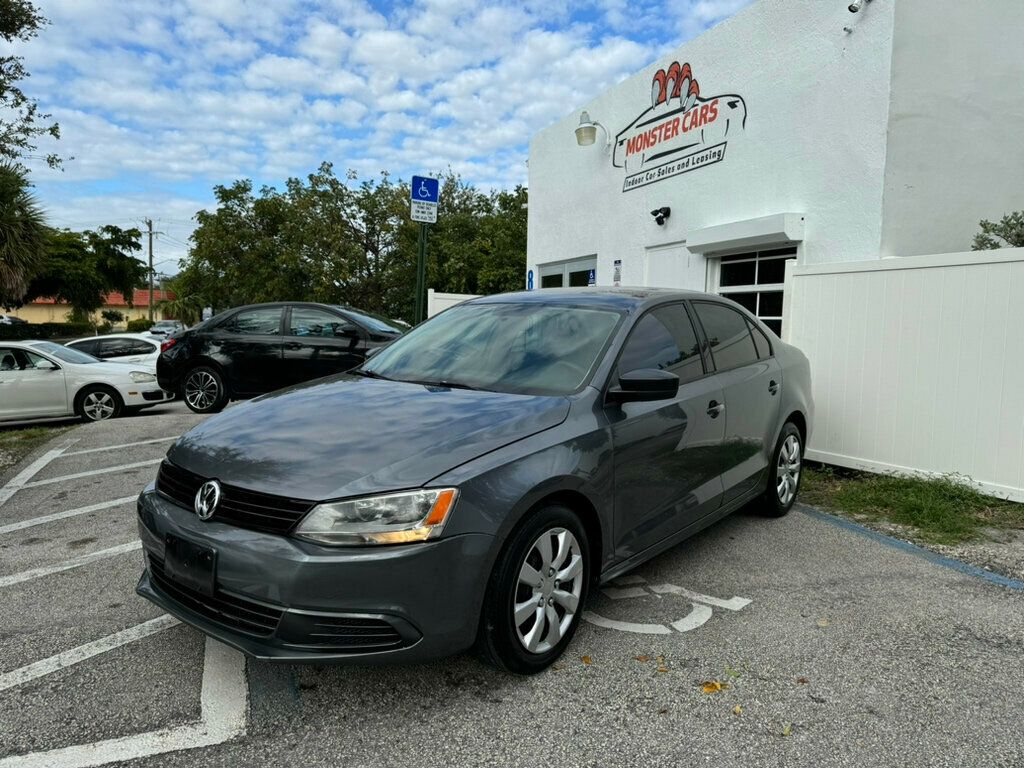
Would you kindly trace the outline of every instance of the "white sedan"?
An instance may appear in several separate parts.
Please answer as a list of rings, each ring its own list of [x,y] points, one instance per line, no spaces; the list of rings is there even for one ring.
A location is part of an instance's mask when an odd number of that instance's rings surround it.
[[[131,364],[102,362],[82,352],[48,341],[32,341],[24,342],[0,341],[0,421],[58,417],[76,415],[87,421],[101,421],[168,401],[174,396],[161,390],[153,373]]]
[[[89,337],[68,342],[64,345],[81,351],[102,361],[141,364],[148,370],[155,372],[156,361],[160,354],[163,338],[146,333],[123,333]]]

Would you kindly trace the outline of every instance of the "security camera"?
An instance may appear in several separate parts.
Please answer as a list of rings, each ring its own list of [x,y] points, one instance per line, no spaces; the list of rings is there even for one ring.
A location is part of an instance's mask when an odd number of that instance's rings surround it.
[[[862,7],[865,0],[853,0],[848,7],[849,13],[856,13],[860,11]]]
[[[668,207],[661,207],[650,212],[658,226],[664,225],[665,221],[671,216],[671,209]]]

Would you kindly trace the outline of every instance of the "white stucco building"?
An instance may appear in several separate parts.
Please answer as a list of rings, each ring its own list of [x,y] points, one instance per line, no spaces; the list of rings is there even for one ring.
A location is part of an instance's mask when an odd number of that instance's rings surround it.
[[[683,287],[720,292],[745,304],[777,330],[781,327],[785,259],[808,265],[968,250],[979,220],[1024,208],[1024,7],[1022,0],[869,0],[857,14],[847,10],[848,0],[761,0],[587,103],[532,138],[529,159],[528,287],[589,284],[611,284]],[[583,110],[597,127],[594,144],[579,147],[576,134]],[[671,212],[660,226],[651,212],[666,208]]]

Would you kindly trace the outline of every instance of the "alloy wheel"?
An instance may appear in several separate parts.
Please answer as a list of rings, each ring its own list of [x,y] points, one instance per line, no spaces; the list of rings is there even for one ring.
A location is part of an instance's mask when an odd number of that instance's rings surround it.
[[[549,529],[538,537],[528,552],[520,568],[517,585],[513,597],[513,621],[519,641],[528,652],[537,654],[546,653],[556,646],[574,624],[583,588],[584,564],[581,548],[575,536],[563,527]]]
[[[207,371],[198,371],[189,375],[185,382],[184,393],[187,404],[197,410],[204,410],[213,406],[219,394],[219,385],[215,377]]]
[[[800,442],[796,436],[791,434],[785,439],[779,453],[776,477],[778,499],[783,506],[789,505],[793,499],[797,490],[801,468]]]
[[[99,421],[108,419],[115,413],[115,403],[112,397],[109,393],[101,391],[95,391],[86,395],[82,403],[82,407],[83,411],[88,418],[93,421]]]

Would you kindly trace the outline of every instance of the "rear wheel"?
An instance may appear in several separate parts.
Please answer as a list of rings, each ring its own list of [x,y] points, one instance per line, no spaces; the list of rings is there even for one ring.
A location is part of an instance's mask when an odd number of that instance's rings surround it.
[[[200,366],[189,371],[184,380],[182,392],[185,401],[188,408],[197,413],[213,413],[222,410],[228,402],[228,394],[222,376],[216,369],[205,366]]]
[[[766,515],[779,517],[787,514],[795,502],[799,489],[802,472],[802,461],[803,447],[801,433],[793,423],[787,422],[784,426],[778,439],[769,470],[768,482],[764,493],[762,506]]]
[[[544,670],[562,654],[576,631],[583,608],[590,576],[590,554],[586,532],[579,518],[572,510],[560,505],[550,505],[539,510],[512,537],[499,557],[489,581],[477,644],[478,650],[485,661],[499,668],[519,674],[533,674]]]
[[[123,402],[119,394],[113,388],[97,385],[88,387],[78,394],[76,405],[76,412],[82,420],[87,422],[102,421],[116,417],[122,412]]]

